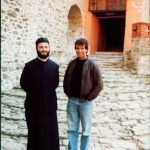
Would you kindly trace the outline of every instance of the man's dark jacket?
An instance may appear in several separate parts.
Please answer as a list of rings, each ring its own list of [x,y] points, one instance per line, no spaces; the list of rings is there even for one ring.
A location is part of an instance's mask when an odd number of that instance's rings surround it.
[[[20,80],[20,84],[22,88],[23,89],[24,89],[26,93],[25,108],[26,109],[30,111],[45,112],[53,112],[57,110],[57,99],[55,90],[58,86],[59,82],[59,67],[56,63],[49,59],[45,62],[43,62],[37,58],[25,64]]]
[[[101,90],[103,89],[103,83],[101,77],[101,76],[98,65],[95,62],[88,58],[85,62],[83,66],[83,69],[81,82],[80,97],[81,101],[92,100],[96,98]],[[77,58],[73,60],[69,63],[69,64],[66,70],[63,83],[64,91],[67,96],[70,97],[70,84],[72,77],[73,71],[75,67],[77,59]]]

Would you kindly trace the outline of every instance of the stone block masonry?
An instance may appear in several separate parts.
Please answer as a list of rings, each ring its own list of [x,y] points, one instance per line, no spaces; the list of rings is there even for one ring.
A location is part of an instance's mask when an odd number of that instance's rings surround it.
[[[52,57],[56,58],[56,54],[60,52],[68,54],[71,51],[73,51],[72,46],[75,39],[82,36],[84,18],[81,17],[84,16],[84,7],[81,0],[66,0],[62,1],[46,0],[38,0],[40,1],[35,0],[29,1],[31,0],[2,0],[1,5],[2,3],[1,18],[2,23],[1,27],[2,33],[1,43],[2,47],[1,52],[1,70],[2,90],[10,89],[17,85],[19,82],[20,75],[25,62],[26,62],[36,57],[35,43],[36,39],[42,36],[47,37],[50,42],[50,48]],[[75,16],[78,18],[76,23],[75,19],[72,18]],[[72,38],[71,42],[67,42],[71,40]]]
[[[149,64],[150,60],[150,24],[148,23],[138,22],[140,23],[137,23],[133,24],[132,31],[132,59],[135,65],[135,69],[136,68],[138,73],[141,74],[150,74],[150,62]]]

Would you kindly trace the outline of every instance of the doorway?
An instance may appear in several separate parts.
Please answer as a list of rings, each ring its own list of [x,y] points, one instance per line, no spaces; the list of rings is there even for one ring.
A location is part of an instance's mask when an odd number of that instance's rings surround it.
[[[107,18],[103,19],[99,19],[99,24],[100,28],[99,39],[100,39],[99,44],[99,51],[112,52],[121,52],[123,51],[124,43],[125,24],[125,18]]]

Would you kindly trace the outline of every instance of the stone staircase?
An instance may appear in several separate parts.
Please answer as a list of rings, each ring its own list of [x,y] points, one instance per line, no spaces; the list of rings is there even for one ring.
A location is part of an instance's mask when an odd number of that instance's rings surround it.
[[[150,80],[148,76],[140,76],[136,74],[134,70],[130,70],[124,66],[122,53],[98,53],[94,55],[89,56],[99,64],[103,79],[104,83],[104,89],[99,95],[96,99],[94,104],[93,121],[91,141],[90,148],[89,150],[150,150],[150,146],[149,142],[150,136],[150,117],[149,113],[150,105],[149,103],[150,95],[148,94],[150,89]],[[7,91],[3,91],[1,97],[1,150],[26,150],[26,146],[27,134],[26,124],[24,114],[24,104],[25,94],[19,86]],[[68,63],[71,58],[67,58],[63,61],[59,61],[60,69],[60,83],[57,89],[58,103],[58,118],[59,124],[60,146],[60,150],[67,150],[68,141],[67,136],[66,108],[67,104],[67,98],[63,92],[62,83],[65,70]],[[80,133],[81,136],[81,130]]]

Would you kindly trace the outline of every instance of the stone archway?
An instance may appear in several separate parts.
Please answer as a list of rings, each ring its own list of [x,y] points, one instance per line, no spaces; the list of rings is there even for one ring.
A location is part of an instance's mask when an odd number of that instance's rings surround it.
[[[68,15],[68,31],[67,40],[68,48],[70,49],[74,48],[74,43],[76,39],[82,37],[83,33],[83,29],[82,16],[80,8],[76,5],[73,5],[70,9]]]

